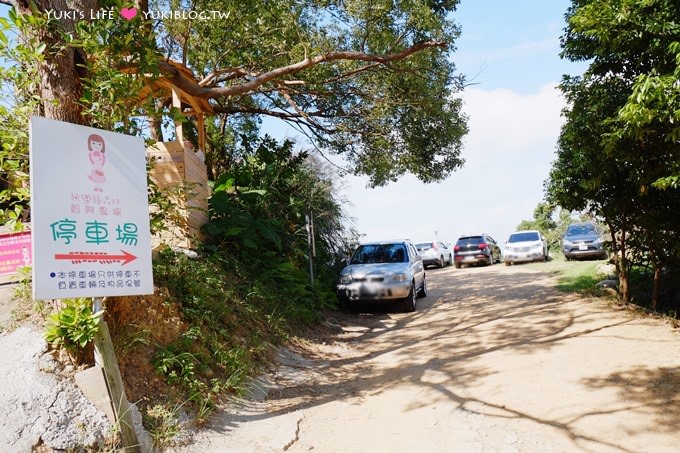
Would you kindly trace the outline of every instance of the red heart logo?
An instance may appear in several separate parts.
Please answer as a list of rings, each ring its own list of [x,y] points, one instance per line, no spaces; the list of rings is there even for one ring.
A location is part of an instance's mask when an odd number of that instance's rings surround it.
[[[132,20],[137,14],[137,12],[136,8],[122,8],[120,11],[121,16],[127,20]]]

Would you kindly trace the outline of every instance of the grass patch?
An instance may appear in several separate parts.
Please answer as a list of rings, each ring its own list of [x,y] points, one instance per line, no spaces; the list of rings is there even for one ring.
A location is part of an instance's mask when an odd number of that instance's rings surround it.
[[[590,275],[579,275],[581,276],[567,277],[559,277],[557,287],[561,291],[566,292],[591,293],[596,293],[597,288],[596,286],[599,281],[600,280]]]
[[[557,289],[563,292],[573,292],[596,296],[602,295],[602,291],[596,285],[606,277],[597,272],[598,266],[606,262],[602,260],[567,261],[560,257],[551,259],[548,263],[536,263],[529,265],[545,271],[557,276]]]
[[[587,261],[581,262],[568,262],[564,261],[558,272],[558,282],[557,287],[560,291],[567,292],[574,292],[592,294],[597,292],[597,284],[601,279],[597,272],[597,267],[600,262]]]

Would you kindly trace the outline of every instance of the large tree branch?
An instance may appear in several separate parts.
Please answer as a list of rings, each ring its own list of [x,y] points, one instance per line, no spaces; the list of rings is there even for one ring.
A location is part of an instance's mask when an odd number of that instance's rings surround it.
[[[283,83],[276,84],[279,85],[281,94],[284,98],[295,111],[313,125],[321,129],[326,129],[318,123],[301,109],[297,103],[290,95],[285,88]]]
[[[251,77],[255,77],[259,74],[249,72],[242,68],[224,68],[212,72],[202,79],[198,84],[202,87],[212,85],[225,81],[242,77],[250,76]]]
[[[251,114],[271,116],[282,119],[287,121],[291,120],[302,120],[306,118],[322,118],[329,119],[339,117],[336,115],[328,115],[318,111],[312,112],[306,112],[303,116],[303,114],[280,110],[275,110],[255,107],[237,106],[213,106],[213,113],[232,114]]]
[[[299,62],[263,73],[242,84],[225,87],[206,87],[197,82],[186,77],[169,62],[161,62],[160,69],[180,89],[193,96],[204,98],[216,98],[243,95],[254,91],[263,85],[273,80],[281,78],[289,74],[293,74],[326,62],[337,61],[360,61],[384,64],[405,59],[414,54],[429,48],[443,48],[447,46],[447,42],[430,40],[416,44],[398,53],[383,55],[377,55],[361,52],[349,51],[333,52],[305,59]]]
[[[372,63],[374,64],[367,65],[357,69],[347,72],[335,77],[322,81],[321,84],[328,84],[338,82],[338,81],[352,77],[359,73],[376,68],[381,64],[379,63]]]

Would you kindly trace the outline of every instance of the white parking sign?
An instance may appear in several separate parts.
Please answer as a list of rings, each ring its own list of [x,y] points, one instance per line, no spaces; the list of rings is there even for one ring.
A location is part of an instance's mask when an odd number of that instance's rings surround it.
[[[142,138],[33,116],[30,126],[31,217],[33,264],[33,295],[35,299],[153,294],[145,148]]]

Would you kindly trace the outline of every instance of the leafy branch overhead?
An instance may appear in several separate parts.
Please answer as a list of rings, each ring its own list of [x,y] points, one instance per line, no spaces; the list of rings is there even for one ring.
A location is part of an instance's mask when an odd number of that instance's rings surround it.
[[[96,78],[100,75],[112,80],[111,69],[117,69],[131,76],[142,74],[166,78],[189,95],[208,101],[214,116],[214,123],[223,135],[253,134],[266,115],[287,122],[313,141],[321,151],[342,155],[353,173],[369,175],[372,185],[382,185],[410,172],[425,182],[441,180],[463,164],[460,154],[467,123],[458,94],[466,84],[463,75],[457,74],[451,59],[460,30],[452,17],[459,0],[394,2],[386,0],[308,0],[245,1],[241,0],[199,0],[189,3],[173,0],[139,1],[139,14],[130,22],[118,16],[108,20],[88,20],[52,17],[48,23],[61,31],[60,40],[55,33],[44,34],[49,54],[66,78],[78,73],[83,87],[73,86],[73,95],[91,102],[103,94],[105,86]],[[60,0],[46,0],[33,12],[23,0],[2,0],[24,13],[43,14],[63,8]],[[78,7],[90,17],[90,9],[111,8],[118,12],[121,6],[114,1],[102,0]],[[211,158],[222,158],[229,150],[213,150]],[[98,72],[91,69],[104,57],[107,63]],[[73,51],[71,60],[63,60],[65,47]],[[49,78],[44,81],[55,89],[64,89]],[[193,76],[178,69],[178,62],[191,70]],[[150,112],[140,99],[135,107]],[[168,106],[167,100],[159,99],[155,105]],[[127,98],[134,96],[135,90],[128,90]],[[83,62],[89,71],[82,75]]]

